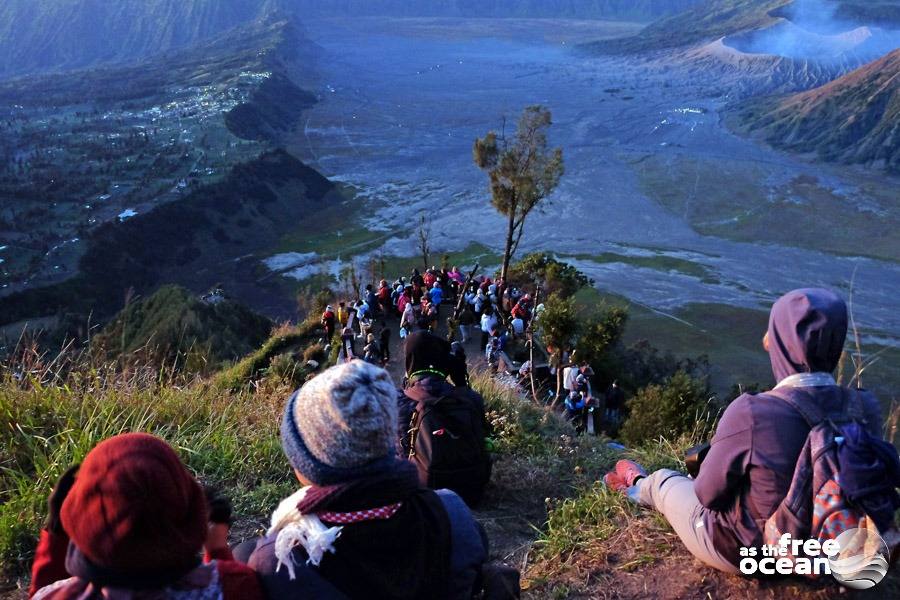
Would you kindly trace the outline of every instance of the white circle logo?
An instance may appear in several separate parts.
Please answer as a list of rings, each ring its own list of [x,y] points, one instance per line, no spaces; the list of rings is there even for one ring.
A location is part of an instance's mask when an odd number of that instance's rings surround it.
[[[881,581],[887,574],[889,563],[889,550],[887,544],[878,534],[866,529],[854,528],[841,533],[835,540],[839,547],[839,551],[828,558],[832,575],[840,582],[849,588],[861,590],[873,587]]]

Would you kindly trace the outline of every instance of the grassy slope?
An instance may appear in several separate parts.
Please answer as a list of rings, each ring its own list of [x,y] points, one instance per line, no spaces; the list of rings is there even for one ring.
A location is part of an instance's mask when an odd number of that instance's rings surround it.
[[[268,339],[272,326],[271,321],[239,304],[230,301],[208,304],[183,288],[175,286],[164,286],[150,296],[128,304],[92,341],[94,347],[102,350],[104,355],[111,359],[119,359],[131,355],[145,360],[152,359],[153,364],[183,367],[180,360],[192,354],[208,364],[192,366],[204,371],[220,366],[223,361],[234,360],[244,356],[260,346]]]
[[[44,511],[46,496],[60,473],[102,439],[123,431],[148,430],[169,440],[201,480],[225,489],[235,504],[238,521],[233,531],[235,541],[258,535],[277,501],[296,487],[278,444],[277,423],[291,387],[267,377],[254,386],[233,393],[200,381],[175,385],[161,380],[152,372],[128,376],[115,375],[103,369],[62,381],[48,381],[49,372],[37,369],[46,376],[44,383],[16,384],[8,375],[0,379],[0,462],[0,560],[8,579],[0,581],[0,596],[22,598],[14,589],[27,570]],[[622,454],[606,446],[604,438],[575,437],[563,420],[524,400],[489,377],[481,375],[474,378],[474,386],[483,394],[494,429],[495,468],[484,506],[475,513],[491,538],[493,558],[521,567],[528,597],[693,598],[757,597],[814,599],[832,597],[835,587],[816,589],[795,581],[761,583],[723,576],[690,561],[663,519],[654,513],[640,510],[594,483]],[[626,454],[651,468],[682,466],[678,457],[698,439],[689,434],[678,440],[653,442]]]
[[[677,156],[646,156],[633,161],[642,191],[649,197],[685,220],[699,233],[741,241],[765,241],[844,255],[866,256],[895,261],[900,260],[900,247],[893,232],[900,226],[897,198],[891,186],[880,186],[869,183],[861,185],[863,196],[871,205],[856,204],[857,198],[839,193],[813,177],[801,175],[785,183],[771,183],[764,166],[748,167],[745,163],[721,159],[714,162]]]

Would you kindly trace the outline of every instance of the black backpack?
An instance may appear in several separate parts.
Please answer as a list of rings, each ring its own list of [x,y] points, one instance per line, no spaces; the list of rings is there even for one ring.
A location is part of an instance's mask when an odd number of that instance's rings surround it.
[[[409,458],[418,468],[420,483],[432,489],[449,489],[459,494],[469,506],[476,506],[480,501],[491,473],[491,460],[485,444],[486,426],[485,419],[470,398],[450,395],[430,403],[418,402],[412,415],[409,432]]]

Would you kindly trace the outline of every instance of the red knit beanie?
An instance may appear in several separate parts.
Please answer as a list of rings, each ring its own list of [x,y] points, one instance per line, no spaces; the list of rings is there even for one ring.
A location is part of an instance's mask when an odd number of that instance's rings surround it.
[[[100,567],[118,572],[142,574],[183,569],[195,564],[206,536],[207,526],[207,510],[204,492],[173,450],[166,442],[148,434],[133,433],[116,436],[102,442],[87,455],[78,473],[73,487],[63,503],[61,514],[62,525],[77,548],[93,563]]]

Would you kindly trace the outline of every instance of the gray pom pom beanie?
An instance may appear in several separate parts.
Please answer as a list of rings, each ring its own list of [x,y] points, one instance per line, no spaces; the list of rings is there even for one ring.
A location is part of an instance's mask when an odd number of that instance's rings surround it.
[[[335,485],[346,481],[377,474],[390,467],[396,459],[397,425],[398,420],[397,391],[389,375],[385,370],[359,359],[348,363],[332,367],[308,382],[288,399],[281,427],[281,438],[283,449],[291,465],[305,478],[319,486]]]

